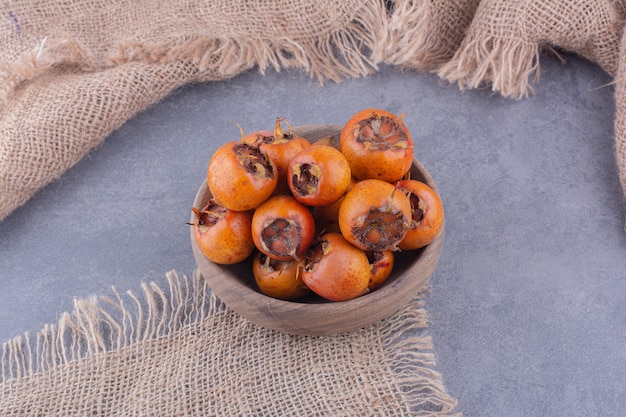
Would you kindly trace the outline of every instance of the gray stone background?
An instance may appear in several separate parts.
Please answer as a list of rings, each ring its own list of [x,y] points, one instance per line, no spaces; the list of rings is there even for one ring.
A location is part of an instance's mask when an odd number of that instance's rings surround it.
[[[248,131],[271,128],[277,116],[284,116],[293,125],[317,123],[342,124],[359,109],[377,107],[406,115],[405,120],[415,139],[415,153],[437,181],[446,209],[446,243],[426,301],[438,365],[450,394],[459,400],[458,410],[466,416],[626,416],[626,234],[624,230],[625,207],[614,158],[613,123],[615,108],[611,78],[595,65],[571,55],[565,65],[550,56],[542,56],[541,81],[535,85],[538,94],[518,101],[503,98],[487,89],[463,91],[430,75],[384,67],[376,75],[323,86],[298,71],[261,74],[251,71],[229,81],[187,86],[127,122],[92,153],[0,223],[0,342],[41,328],[72,308],[73,298],[111,294],[111,287],[139,292],[142,281],[160,281],[169,269],[189,276],[195,268],[187,224],[194,196],[204,177],[210,155],[222,142],[239,138],[238,123]]]

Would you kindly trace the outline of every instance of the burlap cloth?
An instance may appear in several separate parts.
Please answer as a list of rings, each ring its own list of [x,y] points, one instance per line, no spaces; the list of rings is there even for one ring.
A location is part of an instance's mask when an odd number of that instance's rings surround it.
[[[17,338],[5,344],[1,363],[0,412],[1,416],[263,416],[448,416],[456,404],[443,387],[440,375],[432,369],[435,359],[430,338],[420,335],[419,331],[426,326],[426,316],[420,296],[392,318],[355,332],[332,336],[293,336],[264,329],[248,322],[224,306],[210,291],[202,277],[197,275],[190,279],[169,273],[166,285],[146,284],[141,298],[131,294],[76,301],[74,311],[63,316],[57,325],[46,327],[33,338]]]
[[[265,69],[300,68],[322,82],[366,75],[376,71],[379,63],[432,72],[464,89],[489,86],[506,97],[522,98],[533,92],[532,82],[539,80],[541,50],[569,51],[593,61],[615,78],[616,90],[622,89],[620,44],[626,13],[625,0],[561,0],[546,2],[539,0],[467,0],[434,2],[425,0],[350,0],[342,1],[284,0],[268,2],[238,1],[136,2],[91,0],[76,2],[22,0],[1,2],[0,9],[0,221],[97,146],[117,127],[179,86],[190,83],[227,79],[252,68]],[[616,161],[622,186],[626,194],[626,138],[622,127],[624,102],[618,92],[615,129]]]
[[[417,71],[432,72],[464,89],[489,87],[507,97],[522,98],[534,92],[539,80],[541,51],[570,51],[594,62],[616,79],[615,152],[621,184],[626,193],[626,61],[622,39],[626,10],[626,0],[464,0],[454,1],[400,0],[150,1],[62,1],[8,0],[0,3],[0,221],[100,144],[116,128],[181,85],[227,79],[248,70],[298,68],[323,82],[370,75],[383,63]],[[112,300],[122,318],[114,318],[96,299],[77,302],[76,311],[39,333],[34,341],[27,336],[6,342],[3,348],[0,411],[3,415],[447,415],[454,412],[455,401],[447,395],[433,366],[429,340],[414,333],[426,323],[420,296],[399,315],[365,330],[346,335],[315,338],[286,336],[254,327],[227,310],[204,288],[200,276],[183,283],[169,276],[170,297],[156,284],[146,286],[146,311],[132,294],[134,314],[121,305],[122,298]]]

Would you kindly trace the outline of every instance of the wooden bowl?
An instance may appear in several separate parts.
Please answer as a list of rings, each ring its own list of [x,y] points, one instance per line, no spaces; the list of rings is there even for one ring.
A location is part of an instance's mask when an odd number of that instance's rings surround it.
[[[341,302],[330,302],[313,295],[294,301],[284,301],[264,295],[257,289],[252,272],[252,256],[244,262],[233,265],[218,265],[208,260],[199,249],[194,238],[193,227],[190,231],[193,253],[199,270],[217,297],[231,309],[252,322],[267,328],[292,334],[325,335],[352,331],[374,323],[393,314],[405,306],[420,290],[427,282],[435,269],[441,254],[444,238],[444,226],[441,231],[432,243],[424,248],[412,251],[396,252],[394,267],[391,275],[383,285],[374,291],[355,299]],[[297,133],[312,142],[329,137],[336,146],[342,127],[338,125],[307,125],[294,128]],[[424,182],[436,189],[434,180],[421,163],[415,158],[411,170],[411,178]],[[201,209],[211,197],[205,179],[198,191],[193,206]],[[196,221],[193,213],[190,222]]]

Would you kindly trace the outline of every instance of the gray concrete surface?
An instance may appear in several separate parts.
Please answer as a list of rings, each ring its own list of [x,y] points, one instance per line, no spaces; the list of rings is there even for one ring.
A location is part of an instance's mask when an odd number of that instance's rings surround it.
[[[542,77],[535,96],[519,101],[504,99],[487,89],[462,92],[430,75],[384,68],[374,76],[321,86],[300,72],[247,73],[230,81],[184,87],[125,124],[87,157],[0,224],[0,341],[38,330],[72,308],[72,300],[95,294],[110,294],[110,289],[139,291],[141,281],[160,280],[169,269],[190,275],[195,268],[186,223],[194,196],[204,176],[209,157],[220,143],[238,138],[237,122],[249,131],[271,127],[276,116],[285,116],[291,124],[344,123],[353,112],[372,106],[406,114],[406,122],[415,137],[417,155],[438,182],[446,209],[447,229],[444,253],[431,281],[432,291],[426,298],[439,369],[450,393],[459,400],[458,411],[469,417],[626,416],[626,259],[625,206],[618,180],[613,151],[613,86],[604,86],[612,80],[595,65],[569,55],[566,65],[546,55],[542,60]]]

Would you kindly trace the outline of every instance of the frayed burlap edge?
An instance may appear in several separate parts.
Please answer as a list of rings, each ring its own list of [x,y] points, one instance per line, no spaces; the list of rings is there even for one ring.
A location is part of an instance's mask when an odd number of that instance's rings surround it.
[[[425,56],[434,53],[439,59],[443,58],[437,53],[432,51],[435,45],[430,45],[425,27],[429,21],[430,1],[405,1],[397,0],[391,2],[392,11],[388,21],[387,27],[378,41],[374,50],[373,55],[376,61],[399,65],[415,60],[416,56]],[[429,52],[422,52],[425,48]],[[402,51],[398,51],[402,45]]]
[[[527,97],[535,92],[530,82],[538,82],[540,78],[539,56],[541,51],[540,46],[536,43],[517,38],[503,39],[483,34],[479,36],[466,38],[461,47],[450,61],[443,65],[437,72],[438,76],[453,83],[457,82],[461,90],[468,88],[484,88],[489,85],[494,92],[499,92],[504,96],[518,99]]]
[[[31,86],[41,88],[38,82],[46,79],[45,75],[57,76],[61,73],[97,76],[111,69],[125,68],[136,72],[128,75],[140,77],[145,73],[167,69],[169,76],[159,81],[159,88],[150,88],[138,92],[144,99],[135,101],[140,106],[130,107],[119,94],[109,98],[108,105],[122,109],[115,114],[115,126],[98,131],[97,137],[83,136],[80,141],[89,145],[78,153],[61,155],[54,172],[39,172],[35,181],[21,185],[3,184],[0,199],[0,222],[32,197],[34,193],[56,179],[98,145],[118,126],[164,97],[176,88],[189,83],[226,80],[255,67],[262,73],[271,68],[278,70],[290,68],[301,69],[323,84],[327,81],[340,82],[343,78],[366,76],[377,71],[377,63],[369,56],[386,25],[380,23],[386,11],[382,2],[372,2],[375,6],[356,11],[353,20],[338,29],[312,37],[290,38],[215,38],[203,36],[189,36],[169,44],[141,43],[127,40],[118,42],[106,51],[97,53],[83,46],[79,41],[69,38],[44,38],[38,46],[14,62],[0,64],[0,108],[14,104],[11,99],[20,100],[17,92]],[[92,108],[95,119],[109,120],[109,114],[98,114],[103,108]]]
[[[211,81],[228,79],[256,66],[262,74],[270,67],[277,71],[289,68],[299,68],[307,72],[321,83],[328,81],[340,82],[344,78],[365,76],[377,71],[377,63],[370,55],[385,29],[386,10],[383,2],[374,1],[369,3],[354,13],[353,19],[341,28],[319,36],[268,38],[233,37],[222,38],[199,35],[188,35],[179,40],[172,40],[166,44],[121,40],[103,53],[90,50],[71,37],[43,38],[39,45],[15,61],[0,63],[0,103],[5,103],[12,93],[24,83],[41,76],[53,69],[70,68],[83,72],[92,72],[134,62],[153,64],[192,63],[197,66],[197,76],[190,81]]]
[[[472,19],[479,0],[464,0],[457,3],[438,3],[427,0],[394,0],[392,12],[388,20],[387,29],[376,49],[374,55],[376,59],[387,64],[409,68],[422,72],[436,72],[442,65],[450,60],[458,49],[465,35],[464,34]]]
[[[617,75],[615,79],[615,99],[616,111],[614,123],[615,139],[615,153],[619,174],[620,182],[624,195],[626,195],[626,29],[620,44]],[[626,223],[624,228],[626,232]]]
[[[575,8],[567,11],[574,15],[564,22],[564,27],[556,29],[554,21],[547,20],[539,25],[536,20],[548,16],[557,17],[558,7],[565,8],[569,6],[544,4],[540,2],[518,2],[523,11],[518,15],[511,11],[516,6],[503,1],[499,4],[503,10],[496,9],[497,1],[479,3],[476,15],[460,46],[452,58],[436,72],[440,78],[459,85],[460,90],[488,87],[506,97],[520,99],[536,93],[531,84],[540,80],[540,54],[544,51],[551,52],[564,62],[557,50],[561,49],[578,55],[596,63],[612,77],[616,72],[616,54],[623,27],[623,7],[616,2],[611,2],[595,7],[581,2],[570,6]],[[591,17],[596,17],[600,23],[594,21]],[[532,8],[539,4],[545,7]],[[587,10],[578,10],[585,5]],[[593,11],[597,11],[598,16],[594,16]]]
[[[148,346],[176,333],[184,337],[201,322],[219,314],[230,314],[237,318],[226,319],[235,327],[247,321],[231,311],[213,294],[200,273],[196,271],[191,279],[171,271],[166,276],[166,287],[153,282],[142,284],[143,296],[139,297],[131,292],[121,295],[113,287],[113,297],[101,296],[75,301],[73,311],[63,314],[57,324],[45,326],[33,340],[28,333],[3,343],[0,361],[0,393],[13,393],[4,399],[0,394],[0,410],[20,409],[15,396],[17,381],[30,387],[29,378],[36,384],[38,376],[45,381],[47,373],[58,373],[63,378],[79,369],[92,369],[89,364],[90,358],[102,362],[103,355],[114,355],[130,348],[141,356],[143,346]],[[381,365],[394,374],[394,387],[390,385],[390,395],[399,396],[406,402],[406,409],[395,415],[415,415],[437,417],[461,417],[454,411],[458,402],[447,393],[440,373],[434,370],[435,362],[431,337],[418,333],[428,325],[423,298],[429,289],[424,289],[408,307],[385,320],[350,334],[331,336],[311,336],[293,335],[295,345],[302,338],[317,338],[322,345],[325,338],[344,337],[347,343],[358,343],[359,332],[375,332],[383,344],[385,363]],[[80,387],[82,381],[73,379],[72,391],[85,392]],[[32,396],[18,389],[19,395],[32,401]],[[108,392],[112,402],[116,402],[115,393]],[[266,331],[277,335],[286,336],[271,330]],[[310,400],[316,402],[314,392]]]

